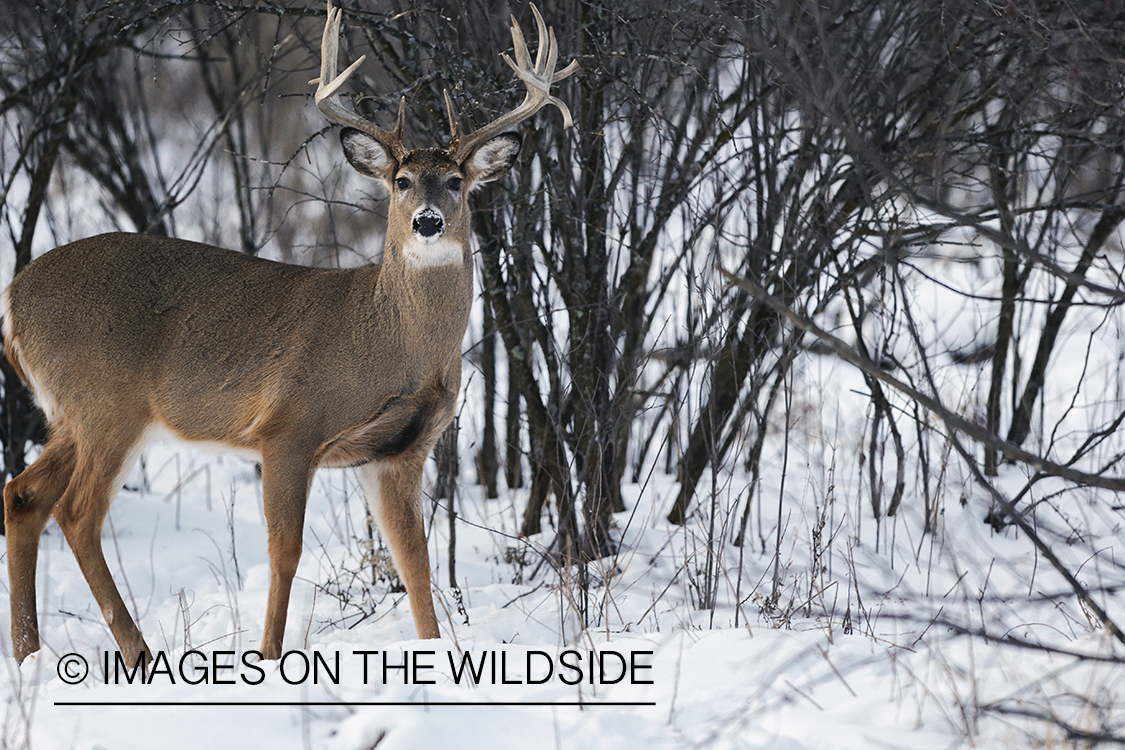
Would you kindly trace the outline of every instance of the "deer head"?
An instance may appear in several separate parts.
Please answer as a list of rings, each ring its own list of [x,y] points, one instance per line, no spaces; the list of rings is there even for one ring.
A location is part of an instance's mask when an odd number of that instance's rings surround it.
[[[337,76],[337,62],[340,10],[330,4],[323,37],[320,77],[310,82],[318,85],[315,98],[318,108],[332,121],[342,125],[341,140],[347,160],[357,171],[382,183],[390,194],[385,258],[401,254],[409,264],[422,266],[459,261],[469,238],[468,194],[476,187],[499,178],[509,170],[520,150],[521,137],[507,130],[551,103],[560,109],[566,128],[573,124],[568,107],[550,92],[550,87],[578,70],[576,60],[557,72],[558,47],[553,30],[548,30],[536,6],[531,6],[537,24],[540,44],[533,64],[521,28],[513,15],[511,31],[516,61],[504,53],[503,59],[527,86],[523,103],[472,133],[463,136],[448,91],[444,94],[451,137],[448,147],[408,150],[403,143],[406,98],[400,99],[395,129],[385,131],[341,104],[338,91],[366,58],[362,56]]]

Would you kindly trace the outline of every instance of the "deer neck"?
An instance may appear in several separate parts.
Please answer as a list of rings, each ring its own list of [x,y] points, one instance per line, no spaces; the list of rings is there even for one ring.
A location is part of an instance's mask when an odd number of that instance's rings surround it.
[[[375,280],[375,297],[385,301],[407,330],[413,330],[422,339],[438,345],[438,338],[459,349],[467,326],[473,291],[473,280],[471,255],[465,242],[444,238],[424,246],[410,235],[403,241],[388,234],[384,247],[383,263]]]

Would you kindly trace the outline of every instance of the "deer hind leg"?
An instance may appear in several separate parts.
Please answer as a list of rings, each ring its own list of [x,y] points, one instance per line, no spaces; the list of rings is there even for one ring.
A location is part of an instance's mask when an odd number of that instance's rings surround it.
[[[151,665],[153,656],[123,600],[106,563],[102,546],[101,531],[112,500],[138,452],[145,420],[132,418],[133,414],[120,414],[113,426],[102,424],[103,429],[90,430],[78,439],[74,470],[69,484],[54,509],[54,515],[72,551],[98,605],[124,657],[130,665],[135,664],[142,653]]]
[[[283,639],[292,584],[302,553],[304,518],[310,482],[314,468],[311,457],[304,450],[272,450],[263,453],[262,470],[263,505],[268,531],[268,551],[270,562],[270,582],[266,616],[260,648],[263,659],[279,659],[282,654]]]
[[[406,587],[418,635],[422,639],[440,638],[431,590],[429,553],[425,533],[422,500],[422,462],[409,454],[400,458],[368,463],[358,468],[357,473],[371,512],[389,547],[396,570]]]
[[[40,455],[27,469],[7,483],[4,489],[4,509],[10,590],[12,647],[15,658],[20,661],[40,648],[37,612],[36,574],[39,540],[55,506],[67,488],[74,470],[76,452],[73,438],[65,432],[55,432]]]

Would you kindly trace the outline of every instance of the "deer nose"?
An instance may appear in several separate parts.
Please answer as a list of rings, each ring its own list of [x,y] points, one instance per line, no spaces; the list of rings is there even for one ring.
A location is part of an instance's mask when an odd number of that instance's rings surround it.
[[[434,240],[442,233],[444,226],[443,218],[441,213],[433,208],[427,207],[416,212],[413,218],[412,225],[413,233],[418,237],[424,240]]]

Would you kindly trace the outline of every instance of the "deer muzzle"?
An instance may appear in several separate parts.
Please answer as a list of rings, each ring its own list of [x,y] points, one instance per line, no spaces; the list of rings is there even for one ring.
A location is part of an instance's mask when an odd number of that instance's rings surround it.
[[[412,230],[415,237],[421,241],[429,243],[434,242],[442,235],[444,228],[444,220],[441,212],[429,205],[416,211],[412,221]]]

